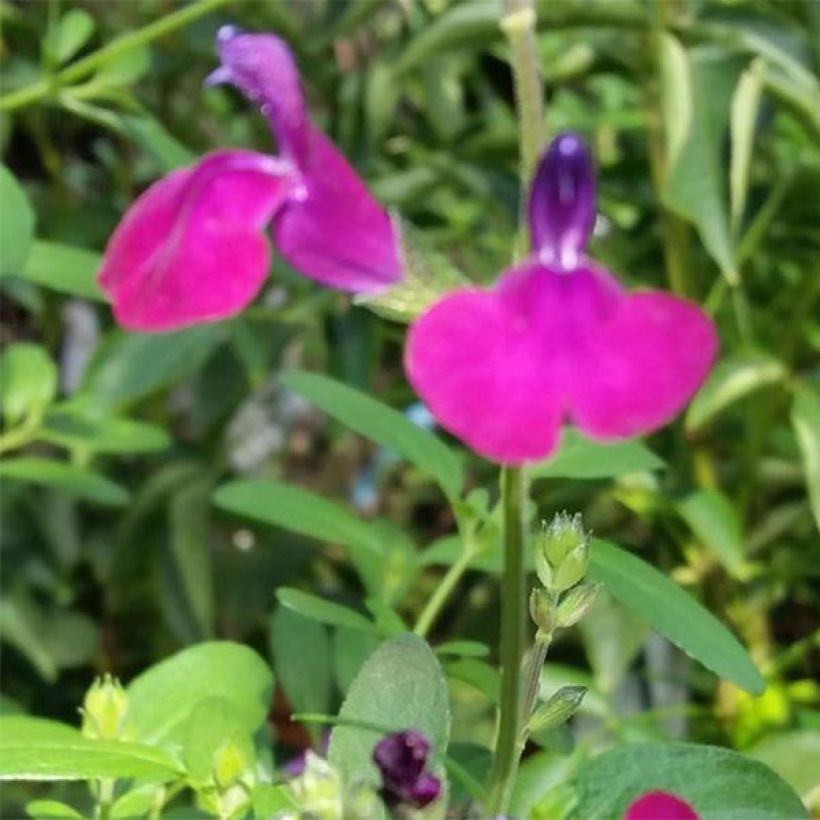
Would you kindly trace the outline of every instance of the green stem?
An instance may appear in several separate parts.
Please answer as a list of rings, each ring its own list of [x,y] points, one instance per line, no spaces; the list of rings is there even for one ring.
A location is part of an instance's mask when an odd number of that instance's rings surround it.
[[[429,599],[417,620],[413,630],[416,635],[425,637],[440,613],[453,590],[468,568],[475,555],[475,550],[470,541],[467,540],[459,557],[449,568],[439,583],[434,593]]]
[[[62,87],[83,78],[108,61],[176,30],[226,4],[232,0],[199,0],[138,30],[121,36],[86,57],[75,62],[51,77],[45,78],[0,98],[0,111],[8,111],[28,105],[50,95]]]
[[[488,779],[486,815],[492,817],[506,812],[518,763],[518,745],[521,710],[521,665],[525,639],[526,579],[524,567],[524,550],[525,542],[523,512],[525,497],[525,482],[522,467],[503,467],[501,477],[501,487],[504,524],[504,570],[501,593],[501,695],[498,733],[494,755]]]

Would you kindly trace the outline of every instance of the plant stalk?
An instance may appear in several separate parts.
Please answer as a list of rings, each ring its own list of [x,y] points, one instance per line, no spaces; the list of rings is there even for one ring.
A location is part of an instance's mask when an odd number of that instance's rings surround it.
[[[120,36],[91,54],[73,63],[54,75],[42,79],[23,88],[0,97],[0,111],[7,111],[29,105],[53,94],[61,88],[83,78],[108,61],[176,30],[226,4],[232,0],[199,0],[153,22],[137,31]]]
[[[453,590],[468,568],[476,552],[468,540],[459,557],[448,569],[417,619],[413,632],[421,637],[425,637],[442,610]]]
[[[494,755],[488,779],[485,815],[491,817],[506,813],[518,764],[522,688],[521,675],[525,636],[526,592],[524,562],[525,539],[523,513],[525,497],[525,481],[523,469],[519,467],[503,467],[501,477],[501,486],[504,527],[504,569],[501,592],[501,691],[499,725]]]

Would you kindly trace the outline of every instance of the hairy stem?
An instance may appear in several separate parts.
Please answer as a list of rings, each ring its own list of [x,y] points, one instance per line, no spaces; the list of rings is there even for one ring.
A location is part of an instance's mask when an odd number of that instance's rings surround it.
[[[525,497],[525,483],[523,469],[516,467],[503,467],[501,477],[501,484],[504,525],[504,568],[501,593],[501,691],[499,725],[494,755],[488,779],[486,815],[493,817],[506,812],[518,763],[519,752],[518,747],[521,712],[521,670],[525,636],[525,621],[526,597],[524,561],[525,542],[523,512]]]

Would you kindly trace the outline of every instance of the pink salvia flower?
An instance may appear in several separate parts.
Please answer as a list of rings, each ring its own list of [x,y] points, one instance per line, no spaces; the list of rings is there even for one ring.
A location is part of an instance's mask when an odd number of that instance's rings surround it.
[[[624,816],[624,820],[699,820],[699,816],[687,802],[670,792],[654,791],[642,795],[630,804]]]
[[[610,272],[594,264],[584,253],[595,219],[595,172],[582,139],[566,133],[555,140],[542,157],[533,182],[529,203],[529,222],[533,251],[528,259],[504,272],[493,289],[468,288],[451,293],[432,306],[410,328],[404,361],[410,381],[441,425],[482,455],[500,463],[518,464],[547,457],[557,446],[562,424],[569,421],[591,438],[606,441],[646,433],[663,425],[678,413],[701,384],[715,356],[718,341],[712,323],[696,305],[672,295],[650,291],[627,294]]]
[[[232,27],[223,27],[216,36],[221,65],[208,79],[208,83],[231,82],[262,109],[278,142],[278,157],[245,150],[227,150],[210,153],[192,167],[176,171],[149,187],[134,203],[110,239],[99,275],[99,283],[111,300],[117,321],[126,328],[147,331],[168,330],[218,319],[240,312],[257,294],[268,274],[271,250],[264,231],[271,224],[275,248],[296,270],[325,285],[354,292],[378,292],[402,277],[392,222],[338,150],[310,121],[292,54],[284,42],[272,34],[245,34]]]

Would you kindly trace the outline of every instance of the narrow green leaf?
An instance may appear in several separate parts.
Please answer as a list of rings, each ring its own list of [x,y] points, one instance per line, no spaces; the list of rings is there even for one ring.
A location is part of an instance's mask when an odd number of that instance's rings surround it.
[[[765,68],[765,64],[762,59],[756,59],[742,74],[735,90],[731,106],[730,128],[731,132],[730,200],[731,204],[731,225],[733,234],[737,235],[745,209],[754,139],[762,93]]]
[[[473,686],[479,691],[492,703],[498,703],[500,691],[500,680],[498,671],[487,662],[474,658],[463,658],[446,664],[445,669],[448,678],[453,678]]]
[[[223,328],[216,323],[169,333],[148,334],[116,332],[109,336],[95,357],[81,391],[82,396],[102,411],[123,407],[189,376],[199,369],[223,339]]]
[[[636,743],[615,748],[593,759],[582,768],[572,783],[579,799],[567,820],[601,820],[612,817],[622,817],[630,803],[645,792],[659,790],[672,792],[689,803],[701,820],[727,820],[731,818],[753,818],[757,820],[799,820],[809,817],[799,798],[779,776],[762,764],[736,752],[717,747],[687,743]]]
[[[305,617],[324,624],[356,630],[374,634],[378,633],[377,627],[363,615],[349,608],[296,589],[285,587],[277,589],[277,599],[284,606]]]
[[[54,33],[53,52],[57,63],[61,64],[73,57],[89,40],[93,34],[95,29],[94,18],[86,11],[82,9],[70,9],[60,18]]]
[[[791,420],[802,455],[810,506],[818,528],[820,528],[820,394],[805,384],[796,391],[791,411]]]
[[[7,425],[16,425],[31,413],[40,414],[52,402],[56,393],[58,376],[56,367],[42,346],[30,343],[14,343],[7,346],[0,357],[0,406]]]
[[[142,77],[151,68],[150,50],[146,47],[139,47],[123,53],[114,58],[107,61],[103,64],[94,76],[91,82],[93,86],[106,88],[127,86],[132,84]]]
[[[103,777],[120,778],[175,779],[181,772],[174,760],[161,750],[137,743],[91,740],[84,737],[74,728],[64,724],[29,717],[1,717],[0,722],[0,780],[82,780]]]
[[[129,718],[135,728],[138,740],[155,745],[180,743],[185,732],[185,722],[198,702],[209,697],[223,697],[232,705],[249,733],[256,731],[263,723],[268,712],[274,677],[269,668],[254,651],[245,646],[229,642],[207,642],[192,646],[151,667],[131,682],[127,688],[129,700]]]
[[[0,478],[8,479],[60,489],[78,498],[110,506],[122,506],[128,502],[130,495],[126,489],[100,474],[70,464],[37,457],[21,457],[4,460],[0,465]]]
[[[430,769],[442,773],[450,728],[450,714],[447,687],[439,664],[426,642],[416,636],[408,634],[389,639],[367,660],[352,685],[339,714],[340,719],[378,725],[398,731],[412,729],[422,732],[431,744]],[[379,733],[363,728],[341,725],[333,728],[328,755],[329,762],[339,770],[346,783],[360,782],[378,786],[380,777],[372,761],[373,747],[379,739]]]
[[[358,433],[397,452],[425,473],[436,479],[447,494],[452,498],[459,493],[463,480],[461,462],[452,450],[430,433],[415,425],[400,413],[376,400],[348,386],[321,375],[296,371],[283,377],[284,384],[333,417]]]
[[[155,783],[149,783],[129,790],[118,797],[112,806],[110,815],[113,820],[125,820],[148,815],[153,807],[162,800],[164,787]]]
[[[730,572],[737,574],[743,565],[745,553],[742,526],[737,511],[731,501],[720,491],[712,489],[704,489],[693,492],[677,505],[678,511],[700,541],[712,551]]]
[[[782,381],[787,371],[781,362],[769,354],[756,352],[746,352],[723,359],[715,366],[707,380],[693,400],[686,415],[685,424],[687,432],[693,433],[701,429],[718,414],[734,402],[763,387]]]
[[[666,181],[664,194],[667,205],[695,225],[706,249],[730,284],[737,281],[729,230],[725,164],[723,160],[723,146],[729,115],[730,103],[740,69],[739,60],[707,47],[698,47],[689,52],[692,69],[692,96],[694,106],[688,138],[674,166],[670,166]]]
[[[34,240],[25,263],[17,273],[23,279],[64,294],[103,302],[105,298],[96,281],[96,275],[101,263],[101,255],[85,249],[45,240]]]
[[[214,493],[211,500],[221,509],[257,521],[282,528],[329,543],[343,544],[352,552],[371,557],[381,555],[382,551],[378,530],[356,516],[345,507],[304,490],[281,483],[259,480],[239,480],[222,485]]]
[[[555,454],[548,459],[532,466],[529,474],[534,478],[547,478],[597,479],[614,477],[629,473],[658,470],[665,466],[664,462],[643,444],[636,440],[607,444],[590,441],[572,429],[566,429],[563,433],[561,443]]]
[[[38,820],[41,818],[77,818],[77,820],[83,820],[83,816],[77,811],[67,804],[53,800],[35,800],[26,804],[26,812],[29,816]]]
[[[717,674],[753,694],[761,694],[765,687],[764,680],[744,649],[730,631],[694,598],[648,563],[610,543],[592,538],[589,574],[591,578],[604,584],[609,592],[625,606],[643,618],[652,626],[681,649]]]
[[[330,710],[333,691],[331,643],[328,630],[314,619],[300,614],[288,606],[279,606],[271,619],[270,637],[272,654],[277,678],[294,710],[298,712],[326,712]]]
[[[2,205],[3,214],[0,220],[0,275],[20,275],[29,254],[34,232],[34,213],[24,191],[16,179],[5,165],[0,164],[0,201]]]
[[[661,106],[666,141],[666,160],[670,168],[675,166],[689,135],[693,113],[693,94],[689,60],[685,49],[674,35],[664,31],[660,35]]]
[[[434,647],[435,653],[440,656],[453,655],[461,657],[487,657],[490,653],[489,647],[485,644],[478,641],[464,640],[454,640],[444,642]]]

